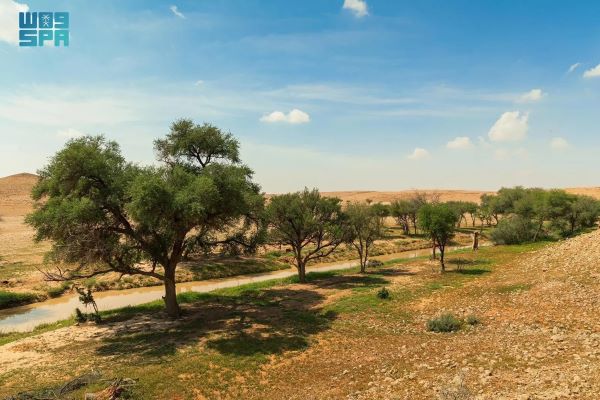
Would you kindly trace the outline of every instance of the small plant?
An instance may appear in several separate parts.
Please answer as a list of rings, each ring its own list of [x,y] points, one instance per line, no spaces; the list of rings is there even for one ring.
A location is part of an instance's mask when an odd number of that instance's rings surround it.
[[[438,400],[470,400],[474,398],[473,394],[469,388],[465,385],[463,376],[459,375],[453,381],[453,382],[446,387],[442,387],[438,394]]]
[[[468,325],[473,326],[480,324],[481,321],[480,320],[476,315],[470,315],[466,317],[465,321]]]
[[[382,287],[377,293],[377,297],[381,299],[387,299],[390,297],[390,293],[388,289],[384,287]]]
[[[90,305],[94,308],[94,313],[87,315],[85,319],[90,319],[97,323],[101,321],[100,313],[94,298],[93,297],[92,290],[89,288],[86,289],[77,287],[76,290],[78,293],[80,302],[84,304],[86,308]]]
[[[83,323],[87,321],[87,316],[77,307],[75,310],[75,318],[76,322],[81,323]]]
[[[460,320],[450,313],[446,313],[439,316],[439,317],[432,319],[427,322],[427,330],[434,332],[452,332],[460,330],[462,324]]]

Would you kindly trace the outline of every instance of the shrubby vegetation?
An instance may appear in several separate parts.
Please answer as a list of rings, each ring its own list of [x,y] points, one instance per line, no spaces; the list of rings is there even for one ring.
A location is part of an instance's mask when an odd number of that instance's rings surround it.
[[[439,333],[446,332],[452,332],[460,330],[462,325],[462,321],[450,313],[446,313],[432,319],[427,322],[427,330],[430,331]]]
[[[513,244],[534,241],[545,238],[552,238],[567,237],[587,228],[594,227],[600,214],[600,202],[588,196],[576,195],[567,193],[563,190],[547,190],[536,188],[514,187],[516,188],[503,188],[494,196],[486,195],[482,196],[481,208],[495,221],[496,227],[491,233],[492,240],[498,244]]]

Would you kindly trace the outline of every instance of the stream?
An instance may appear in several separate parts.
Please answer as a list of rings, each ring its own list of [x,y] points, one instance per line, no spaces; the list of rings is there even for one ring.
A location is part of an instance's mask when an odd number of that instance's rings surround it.
[[[23,332],[30,331],[40,324],[51,323],[66,319],[72,316],[76,307],[84,308],[78,299],[78,294],[71,294],[23,306],[0,310],[0,332]],[[164,293],[164,287],[162,285],[119,290],[112,290],[93,293],[99,310],[107,310],[129,306],[133,306],[161,299]],[[288,277],[297,274],[296,268],[217,279],[177,283],[177,293],[192,291],[197,292],[205,292],[257,282]],[[318,264],[306,268],[307,272],[340,270],[350,268],[359,264],[357,260]],[[386,261],[401,258],[413,258],[430,254],[431,249],[425,249],[413,250],[372,257],[372,260]],[[450,251],[460,249],[465,247],[451,247]]]

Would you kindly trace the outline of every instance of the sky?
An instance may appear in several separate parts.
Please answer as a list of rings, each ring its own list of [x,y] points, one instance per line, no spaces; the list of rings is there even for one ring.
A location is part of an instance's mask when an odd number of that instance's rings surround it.
[[[414,188],[479,189],[491,190],[516,185],[547,187],[600,186],[600,30],[598,1],[439,0],[435,1],[334,0],[74,1],[26,1],[0,0],[0,176],[36,171],[71,138],[86,134],[101,134],[120,143],[125,158],[141,164],[154,163],[153,140],[168,133],[170,124],[181,117],[214,124],[238,137],[243,161],[255,171],[255,179],[266,192],[284,192],[316,187],[322,190],[398,190]],[[18,11],[68,11],[70,15],[70,47],[18,47]]]

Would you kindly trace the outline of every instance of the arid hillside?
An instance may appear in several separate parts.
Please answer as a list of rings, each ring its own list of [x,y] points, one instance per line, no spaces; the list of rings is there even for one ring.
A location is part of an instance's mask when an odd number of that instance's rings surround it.
[[[38,178],[35,174],[22,173],[0,178],[0,217],[5,216],[19,216],[24,215],[31,211],[33,203],[30,197],[31,190]]]

